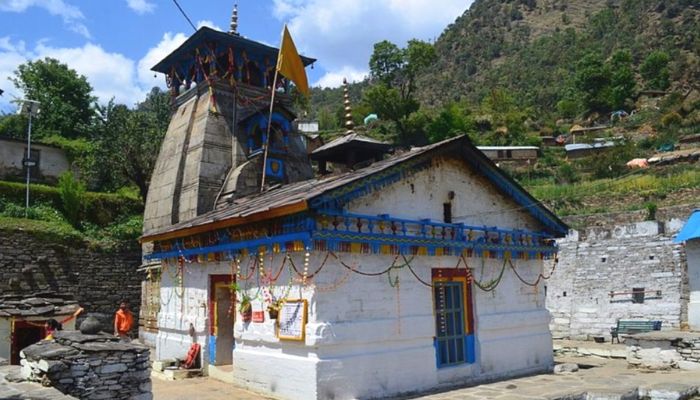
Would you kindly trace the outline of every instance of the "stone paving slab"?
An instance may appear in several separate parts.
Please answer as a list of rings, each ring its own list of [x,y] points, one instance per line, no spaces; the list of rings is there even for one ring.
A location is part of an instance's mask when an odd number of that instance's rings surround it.
[[[575,373],[564,375],[543,374],[463,388],[458,388],[441,392],[399,397],[393,400],[482,400],[486,399],[505,400],[612,400],[636,399],[647,394],[658,400],[675,399],[672,393],[695,393],[700,385],[700,371],[671,371],[647,372],[628,368],[625,360],[584,357],[573,358],[569,357],[557,361],[578,362],[582,365],[595,365],[595,367],[580,370]],[[273,398],[259,395],[210,378],[197,378],[178,381],[153,380],[153,392],[155,400],[217,400],[227,398],[239,400],[269,400]]]
[[[64,395],[59,391],[53,388],[44,387],[37,383],[19,382],[10,382],[5,379],[5,376],[18,374],[19,366],[0,366],[0,400],[77,400],[73,397]]]

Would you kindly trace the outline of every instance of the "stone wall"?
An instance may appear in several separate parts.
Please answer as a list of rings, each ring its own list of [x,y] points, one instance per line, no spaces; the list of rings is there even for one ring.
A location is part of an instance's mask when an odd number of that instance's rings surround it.
[[[55,341],[42,341],[21,351],[22,377],[29,381],[40,382],[44,385],[55,387],[63,393],[82,399],[152,400],[149,358],[149,349],[145,346],[129,343],[122,343],[116,338],[108,334],[86,335],[76,331],[62,331],[55,334]]]
[[[627,360],[630,365],[636,367],[657,370],[662,370],[676,368],[690,370],[700,370],[700,334],[687,332],[681,333],[667,332],[651,332],[642,334],[632,335],[626,338],[627,350]]]
[[[662,329],[679,329],[688,318],[683,299],[688,298],[685,256],[681,246],[673,243],[673,237],[683,224],[679,219],[664,223],[653,221],[641,222],[608,228],[592,227],[579,231],[573,231],[565,238],[558,241],[560,248],[560,261],[552,277],[546,282],[547,306],[553,317],[550,325],[554,338],[588,339],[592,336],[603,336],[610,340],[610,328],[616,325],[618,319],[662,320]],[[635,303],[631,293],[635,287],[646,291],[643,303]]]
[[[78,318],[78,323],[89,314],[102,315],[107,329],[111,329],[111,319],[116,311],[120,300],[127,298],[136,318],[138,317],[141,296],[140,283],[144,276],[136,271],[142,261],[140,249],[111,253],[102,252],[90,249],[85,243],[78,242],[62,244],[41,239],[28,232],[7,229],[0,232],[0,293],[50,291],[60,294],[71,294],[86,311]],[[139,321],[135,321],[136,328]]]

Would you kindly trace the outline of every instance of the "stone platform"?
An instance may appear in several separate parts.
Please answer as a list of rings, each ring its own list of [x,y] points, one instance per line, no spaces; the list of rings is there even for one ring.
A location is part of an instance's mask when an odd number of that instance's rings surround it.
[[[627,359],[631,366],[655,370],[679,369],[700,371],[700,333],[679,331],[655,331],[651,332],[625,336],[625,343],[628,355]]]

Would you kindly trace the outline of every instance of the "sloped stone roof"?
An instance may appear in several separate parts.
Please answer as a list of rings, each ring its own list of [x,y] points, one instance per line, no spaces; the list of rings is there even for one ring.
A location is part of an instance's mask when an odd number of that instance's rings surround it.
[[[34,293],[20,294],[16,293],[0,295],[0,318],[7,317],[50,317],[60,315],[68,315],[72,314],[79,309],[79,304],[71,295],[61,295],[50,292],[38,292]]]

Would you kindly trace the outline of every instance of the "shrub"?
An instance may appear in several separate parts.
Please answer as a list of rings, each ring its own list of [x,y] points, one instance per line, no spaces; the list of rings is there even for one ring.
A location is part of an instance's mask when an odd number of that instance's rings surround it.
[[[76,179],[71,172],[65,172],[59,177],[58,188],[62,203],[62,210],[67,220],[75,227],[79,227],[81,222],[81,217],[84,207],[84,200],[83,198],[86,191],[85,185]]]
[[[656,218],[657,206],[654,202],[650,202],[645,204],[645,209],[646,207],[647,213],[646,220],[655,220]]]
[[[127,196],[121,196],[116,194],[104,193],[85,192],[84,199],[83,220],[101,226],[106,226],[124,217],[143,213],[143,203],[138,199]],[[31,184],[30,189],[30,197],[33,204],[44,204],[55,209],[62,209],[62,200],[57,188],[45,185]],[[25,185],[21,183],[7,182],[0,181],[0,199],[6,203],[25,204]]]
[[[675,112],[670,112],[666,114],[661,118],[661,122],[662,126],[666,127],[679,125],[682,121],[682,118],[680,114],[674,111]]]

